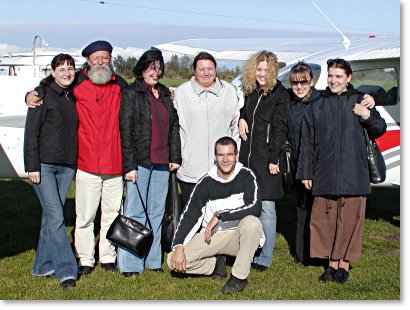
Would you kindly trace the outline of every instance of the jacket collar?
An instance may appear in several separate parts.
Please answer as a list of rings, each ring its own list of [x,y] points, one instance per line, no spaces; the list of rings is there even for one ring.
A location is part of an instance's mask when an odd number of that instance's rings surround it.
[[[218,176],[217,171],[217,166],[215,163],[214,165],[210,170],[208,173],[209,176],[215,180],[220,182],[223,183],[227,183],[232,181],[238,174],[242,168],[243,166],[243,164],[238,161],[237,161],[235,166],[234,171],[231,176],[227,179],[223,179]]]
[[[67,93],[71,90],[71,87],[64,88],[59,85],[54,81],[48,86],[59,95],[61,96],[62,94]]]
[[[222,83],[219,79],[220,78],[216,77],[215,82],[211,88],[207,90],[200,86],[198,82],[196,82],[196,80],[195,76],[192,76],[190,80],[190,83],[194,91],[198,96],[207,91],[212,93],[218,96],[220,92],[223,88],[224,87]]]
[[[319,92],[316,88],[312,87],[311,89],[311,93],[308,99],[304,101],[303,101],[294,94],[292,90],[290,90],[291,95],[294,100],[291,101],[292,105],[300,102],[304,104],[308,104],[313,101],[319,97],[320,97],[320,90]]]
[[[136,80],[131,84],[135,90],[135,91],[140,92],[147,92],[147,90],[145,86],[143,85],[143,81],[138,79],[134,79]],[[160,90],[162,96],[164,97],[169,96],[169,92],[167,88],[167,87],[160,83],[157,83],[158,87]]]
[[[358,94],[362,93],[358,91],[350,84],[348,84],[347,89],[348,90],[344,92],[339,95],[346,95],[349,97],[354,94]],[[338,94],[331,92],[330,88],[328,87],[326,87],[326,88],[322,93],[324,97],[337,96]]]

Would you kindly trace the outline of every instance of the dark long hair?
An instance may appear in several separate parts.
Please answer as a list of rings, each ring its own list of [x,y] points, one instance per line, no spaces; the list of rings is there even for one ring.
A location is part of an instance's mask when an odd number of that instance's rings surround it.
[[[343,69],[345,72],[347,76],[352,75],[352,70],[350,64],[350,63],[343,59],[339,58],[334,58],[336,59],[331,59],[327,60],[327,65],[328,69],[332,67],[337,68]]]
[[[67,62],[68,65],[75,67],[75,62],[74,58],[70,55],[68,54],[60,53],[53,58],[51,62],[51,67],[53,71],[58,67],[65,64]],[[49,85],[54,81],[54,77],[50,73],[47,77],[40,81],[40,85],[44,86]]]
[[[136,79],[142,80],[143,78],[143,74],[142,76],[143,71],[147,70],[151,65],[157,61],[159,61],[160,65],[161,73],[159,74],[159,78],[162,78],[164,74],[164,61],[161,50],[156,49],[151,49],[144,52],[139,59],[133,71],[134,75],[135,75]]]

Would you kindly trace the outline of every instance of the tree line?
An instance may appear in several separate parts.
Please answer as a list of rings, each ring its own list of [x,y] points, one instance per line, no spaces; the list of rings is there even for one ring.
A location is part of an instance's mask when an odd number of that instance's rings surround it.
[[[164,78],[175,79],[184,79],[188,80],[193,75],[193,71],[192,64],[193,59],[186,55],[180,57],[177,55],[173,55],[169,61],[165,63],[165,73]],[[113,64],[115,71],[115,73],[125,78],[126,79],[130,79],[134,78],[133,70],[139,60],[135,57],[131,57],[125,58],[120,55],[113,58]],[[241,74],[241,70],[239,66],[234,69],[230,69],[225,66],[217,68],[218,78],[231,82],[237,75]]]

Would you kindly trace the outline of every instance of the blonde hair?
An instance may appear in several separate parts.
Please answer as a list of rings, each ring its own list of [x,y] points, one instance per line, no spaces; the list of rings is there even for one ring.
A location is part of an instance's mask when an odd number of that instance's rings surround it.
[[[262,90],[263,95],[267,95],[275,86],[277,82],[278,72],[279,66],[277,60],[277,56],[273,53],[266,50],[262,50],[250,56],[246,62],[244,66],[242,81],[242,89],[245,95],[249,95],[251,93],[257,88],[256,73],[256,69],[258,64],[263,61],[267,61],[268,66],[266,80],[266,84],[258,87]]]

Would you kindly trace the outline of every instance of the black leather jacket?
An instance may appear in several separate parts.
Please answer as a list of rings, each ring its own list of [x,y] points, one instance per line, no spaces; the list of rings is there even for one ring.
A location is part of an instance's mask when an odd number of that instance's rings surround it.
[[[139,164],[151,165],[150,156],[151,132],[151,112],[149,96],[140,80],[137,80],[122,91],[119,118],[119,122],[123,160],[123,174],[136,169]],[[163,94],[163,101],[169,116],[168,140],[169,154],[169,162],[182,164],[179,120],[168,90],[166,86],[159,84],[161,94]]]

